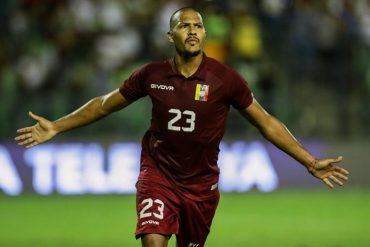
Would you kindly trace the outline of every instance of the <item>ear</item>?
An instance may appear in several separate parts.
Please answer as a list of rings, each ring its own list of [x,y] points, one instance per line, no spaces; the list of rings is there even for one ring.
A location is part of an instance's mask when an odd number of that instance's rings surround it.
[[[172,31],[168,31],[167,34],[167,38],[170,43],[173,43],[174,42],[173,37],[173,32]]]

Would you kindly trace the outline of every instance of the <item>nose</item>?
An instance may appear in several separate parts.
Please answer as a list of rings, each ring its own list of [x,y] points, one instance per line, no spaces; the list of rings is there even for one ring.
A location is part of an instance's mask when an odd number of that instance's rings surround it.
[[[194,26],[192,25],[190,25],[189,28],[188,35],[190,36],[191,35],[195,35],[196,37],[197,34],[195,30],[196,30]]]

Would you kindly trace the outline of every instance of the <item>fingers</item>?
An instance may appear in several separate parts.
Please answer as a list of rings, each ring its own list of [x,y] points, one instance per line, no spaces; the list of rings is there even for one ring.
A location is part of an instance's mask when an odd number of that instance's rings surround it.
[[[33,125],[32,127],[28,127],[22,128],[17,130],[17,133],[22,133],[31,132],[32,130]],[[40,121],[45,119],[40,116],[33,114],[35,113],[29,112],[29,116],[33,118],[35,120],[39,122]]]
[[[15,140],[20,141],[22,141],[17,144],[21,146],[26,146],[24,147],[29,148],[39,144],[36,140],[34,140],[31,133],[26,134],[22,135],[21,135],[15,138]]]
[[[26,146],[27,149],[37,145],[40,144],[36,141],[35,141],[30,144]]]
[[[33,139],[32,133],[27,133],[16,137],[15,140],[17,141],[21,141],[17,144],[21,146],[27,145],[26,148],[29,148],[38,144],[38,142]]]
[[[336,158],[331,158],[324,160],[327,162],[326,165],[328,164],[337,163],[343,160],[343,158],[344,157],[340,156]]]
[[[33,137],[32,136],[32,134],[30,133],[26,133],[28,134],[23,134],[16,137],[15,139],[16,141],[23,140],[27,138]]]
[[[21,133],[30,132],[32,131],[32,127],[27,127],[23,128],[19,129],[18,128],[17,133]]]
[[[338,185],[341,186],[343,185],[343,183],[340,179],[347,181],[348,179],[349,178],[345,175],[339,172],[333,171],[335,172],[332,172],[326,177],[321,180],[330,188],[333,189],[334,187],[332,183],[333,182]],[[342,168],[341,168],[341,169],[345,170]]]
[[[30,126],[32,127],[25,127],[17,130],[17,133],[27,133],[32,131],[34,126]],[[42,118],[36,115],[31,112],[29,112],[29,114],[34,120],[38,121],[42,120],[40,119]],[[16,136],[15,140],[19,140],[24,139],[27,137],[23,135],[21,135],[17,137]]]
[[[35,130],[37,131],[37,126],[40,126],[43,122],[40,121],[44,121],[46,120],[42,117],[35,114],[33,114],[30,110],[29,115],[30,117],[38,122],[36,125],[29,127],[22,128],[17,130],[17,134],[18,133],[22,134],[14,138],[16,139],[14,140],[18,141],[18,145],[23,146],[24,146],[27,148],[29,148],[39,144],[39,142],[35,140],[34,139],[35,135],[33,135]]]
[[[329,166],[339,162],[343,160],[343,157],[341,156],[336,157],[338,158],[329,158],[320,160],[316,163],[314,168],[316,169],[320,169],[325,168]]]
[[[338,172],[334,172],[334,174],[337,178],[338,177],[343,180],[347,181],[348,179],[348,177],[342,173]]]
[[[343,182],[342,182],[334,176],[332,175],[328,177],[335,183],[340,186],[344,185],[343,184]]]
[[[334,168],[335,171],[345,175],[348,175],[349,173],[350,172],[345,169],[337,166]]]
[[[330,188],[333,189],[334,187],[332,183],[330,182],[328,178],[325,178],[321,180]]]
[[[332,159],[331,163],[337,163],[343,160],[343,156],[340,156],[335,159]]]
[[[27,138],[27,139],[23,141],[18,143],[18,145],[22,145],[21,146],[34,142],[34,140],[31,136],[30,138]]]
[[[35,114],[30,111],[29,114],[30,117],[39,122],[40,121],[43,119],[42,117]]]

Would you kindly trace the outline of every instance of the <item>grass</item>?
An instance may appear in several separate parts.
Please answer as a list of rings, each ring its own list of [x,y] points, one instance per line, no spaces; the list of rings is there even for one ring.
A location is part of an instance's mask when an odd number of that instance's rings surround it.
[[[220,203],[208,241],[206,246],[213,247],[231,246],[236,247],[252,246],[263,247],[363,247],[370,246],[370,190],[345,189],[332,191],[326,190],[281,190],[271,193],[252,192],[241,194],[222,194]],[[104,246],[108,247],[123,246],[140,246],[139,241],[134,240],[134,233],[136,220],[135,207],[135,196],[112,195],[108,196],[29,196],[11,197],[0,196],[0,246],[7,247],[33,246],[42,247],[51,247]],[[172,238],[169,246],[173,247],[175,238]]]

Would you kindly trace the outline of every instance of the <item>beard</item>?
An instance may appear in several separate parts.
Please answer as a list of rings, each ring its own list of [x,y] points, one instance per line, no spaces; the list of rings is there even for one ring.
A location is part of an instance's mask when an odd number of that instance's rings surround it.
[[[192,51],[182,50],[175,46],[177,53],[182,57],[186,59],[187,59],[198,56],[202,51],[200,50],[202,49],[200,49],[196,51]]]

